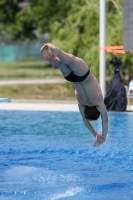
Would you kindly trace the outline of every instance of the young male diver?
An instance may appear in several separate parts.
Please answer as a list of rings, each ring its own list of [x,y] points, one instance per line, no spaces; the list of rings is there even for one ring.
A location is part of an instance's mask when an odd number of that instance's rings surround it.
[[[106,108],[103,99],[102,93],[99,84],[97,80],[91,72],[87,65],[82,59],[71,54],[68,54],[52,44],[48,43],[46,43],[41,47],[40,51],[41,51],[43,55],[45,60],[49,62],[53,67],[57,66],[60,70],[67,81],[73,82],[73,83],[75,87],[75,94],[77,98],[78,102],[79,109],[83,119],[84,123],[89,130],[94,136],[96,139],[95,143],[94,141],[94,146],[98,146],[104,142],[105,142],[108,129],[108,117]],[[97,120],[100,115],[101,115],[102,123],[102,133],[100,134],[96,131],[90,122],[92,120]]]

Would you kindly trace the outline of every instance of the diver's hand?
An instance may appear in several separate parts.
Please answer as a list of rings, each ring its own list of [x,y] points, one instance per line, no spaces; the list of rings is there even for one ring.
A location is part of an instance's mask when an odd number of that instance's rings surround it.
[[[97,133],[96,137],[96,141],[94,143],[94,147],[101,145],[104,141],[105,143],[106,137],[104,135],[100,134]]]

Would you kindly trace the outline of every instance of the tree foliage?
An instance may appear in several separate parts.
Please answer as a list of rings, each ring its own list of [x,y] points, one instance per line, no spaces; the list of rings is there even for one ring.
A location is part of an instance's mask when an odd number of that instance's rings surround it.
[[[32,11],[28,9],[25,10],[20,7],[19,4],[23,2],[23,0],[16,0],[18,1],[10,0],[1,0],[0,3],[0,35],[3,36],[6,34],[12,36],[12,39],[23,39],[28,38],[32,39],[36,37],[35,36],[33,30],[37,28],[36,27],[34,23],[34,19],[32,17]]]
[[[29,4],[34,10],[34,14],[36,17],[36,22],[38,29],[41,33],[45,33],[47,30],[50,34],[50,41],[65,51],[66,51],[82,58],[86,61],[95,75],[98,76],[99,49],[99,11],[98,7],[97,0],[75,0],[71,1],[59,0],[54,1],[52,0],[44,0],[46,1],[39,0],[40,6],[36,7],[34,2],[30,0]]]
[[[33,39],[37,36],[35,31],[37,31],[41,34],[49,33],[49,41],[58,46],[65,51],[66,51],[82,58],[86,61],[93,73],[98,77],[99,71],[99,0],[46,0],[27,0],[28,5],[28,9],[22,9],[18,6],[18,2],[21,2],[21,0],[16,1],[12,0],[0,0],[0,16],[2,16],[0,19],[0,33],[2,34],[3,30],[9,34],[15,39],[23,39],[28,38]],[[107,15],[106,23],[107,21],[106,45],[123,45],[123,0],[107,0]],[[130,62],[129,70],[132,70],[133,58],[126,55],[122,55],[122,59],[125,66],[127,62]],[[112,56],[111,54],[107,53],[107,60],[110,60]],[[111,72],[110,68],[107,66],[107,73],[110,74]]]

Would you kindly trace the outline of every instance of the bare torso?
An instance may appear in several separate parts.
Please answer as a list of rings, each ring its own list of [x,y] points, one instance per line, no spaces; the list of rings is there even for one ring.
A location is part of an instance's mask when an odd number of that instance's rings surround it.
[[[93,106],[99,106],[99,105],[103,99],[102,93],[98,82],[91,72],[90,73],[86,79],[82,82],[74,83],[76,91],[75,92],[76,98],[77,96],[78,101],[80,104],[86,106],[84,105]]]

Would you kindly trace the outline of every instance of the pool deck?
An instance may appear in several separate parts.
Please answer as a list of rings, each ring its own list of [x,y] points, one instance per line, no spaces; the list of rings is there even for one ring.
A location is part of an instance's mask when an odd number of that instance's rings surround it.
[[[0,103],[0,110],[26,110],[43,111],[79,111],[77,102],[75,101],[61,101],[43,100],[27,100],[11,99],[13,100],[9,103]],[[127,111],[132,112],[133,112],[133,105],[128,105],[127,107]]]
[[[0,103],[0,110],[26,110],[51,111],[79,111],[77,101],[61,101],[43,100],[38,100],[16,99],[11,99],[13,100],[9,103]],[[30,80],[12,80],[0,81],[0,85],[5,85],[22,84],[33,84],[38,83],[42,84],[57,83],[61,83],[68,82],[62,78],[58,79],[54,79]],[[127,111],[133,112],[133,105],[128,105],[127,107]]]
[[[45,101],[37,100],[13,100],[9,103],[1,103],[0,106],[0,110],[27,110],[50,111],[78,111],[78,105],[76,101],[53,101],[49,100]]]

